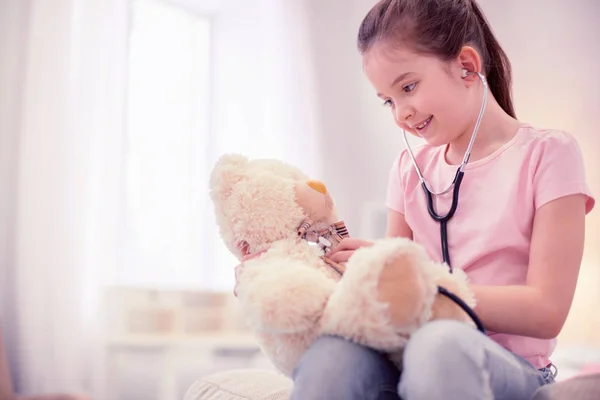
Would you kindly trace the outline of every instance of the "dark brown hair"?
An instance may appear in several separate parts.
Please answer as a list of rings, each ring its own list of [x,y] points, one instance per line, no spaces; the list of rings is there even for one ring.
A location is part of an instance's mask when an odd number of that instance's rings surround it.
[[[364,54],[376,41],[386,41],[390,43],[406,43],[418,52],[434,55],[445,61],[451,60],[458,56],[463,46],[471,45],[478,51],[482,60],[483,73],[486,77],[493,96],[505,112],[516,119],[511,93],[512,78],[510,61],[495,37],[483,12],[475,0],[381,0],[370,10],[360,25],[357,41],[359,51]]]

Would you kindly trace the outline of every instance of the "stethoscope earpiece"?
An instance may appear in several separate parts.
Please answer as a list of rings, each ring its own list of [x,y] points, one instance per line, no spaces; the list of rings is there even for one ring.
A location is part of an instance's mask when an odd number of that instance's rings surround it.
[[[461,76],[463,79],[467,77],[468,75],[468,70],[466,69],[462,69],[461,72]]]

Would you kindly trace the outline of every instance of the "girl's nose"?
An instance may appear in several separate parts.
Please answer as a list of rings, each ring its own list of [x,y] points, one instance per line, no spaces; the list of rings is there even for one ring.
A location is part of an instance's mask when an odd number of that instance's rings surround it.
[[[410,120],[413,116],[415,111],[411,108],[413,107],[405,106],[397,106],[396,109],[395,115],[396,123],[399,125],[404,125],[408,124]]]

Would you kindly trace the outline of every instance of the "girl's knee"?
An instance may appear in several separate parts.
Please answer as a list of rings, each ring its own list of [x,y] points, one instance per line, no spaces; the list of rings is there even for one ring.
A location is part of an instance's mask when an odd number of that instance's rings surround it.
[[[399,377],[399,371],[386,357],[375,351],[339,337],[333,336],[323,336],[315,341],[311,347],[307,350],[293,372],[294,388],[292,399],[343,398],[368,398],[373,395],[373,391],[388,391],[396,396],[396,387]]]
[[[311,382],[321,378],[331,382],[331,372],[335,371],[335,380],[350,380],[355,379],[360,376],[362,370],[370,368],[376,368],[380,365],[385,365],[387,361],[384,356],[373,350],[337,336],[324,336],[317,339],[312,345],[304,354],[293,372],[294,379],[300,379],[310,375]]]
[[[376,354],[374,351],[338,336],[332,336],[328,335],[317,338],[315,341],[304,354],[296,370],[303,364],[311,364],[311,370],[323,368],[328,364],[335,363],[337,367],[343,369],[347,366],[351,369],[352,364],[366,362],[375,358]]]
[[[469,352],[469,348],[472,348],[477,335],[482,335],[476,329],[465,323],[452,320],[437,320],[428,323],[415,332],[411,337],[406,346],[404,356],[405,362],[410,362],[410,358],[426,359],[431,356],[435,361],[439,361],[457,357]]]
[[[412,335],[405,348],[403,359],[404,369],[403,367],[402,381],[398,389],[403,397],[412,398],[442,398],[443,393],[440,388],[451,387],[457,381],[466,381],[463,374],[481,370],[483,359],[481,346],[477,346],[477,336],[482,334],[475,329],[463,323],[451,320],[436,320],[425,325]]]

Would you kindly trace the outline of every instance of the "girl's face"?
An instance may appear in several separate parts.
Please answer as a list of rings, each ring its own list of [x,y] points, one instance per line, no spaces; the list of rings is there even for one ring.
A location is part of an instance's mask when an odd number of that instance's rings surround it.
[[[433,56],[421,55],[397,46],[392,47],[382,43],[375,43],[363,57],[365,73],[384,104],[390,107],[396,124],[401,128],[423,139],[433,146],[445,145],[454,141],[469,129],[477,116],[478,107],[473,104],[472,94],[467,81],[461,78],[461,64],[458,60],[454,62],[444,62]]]

